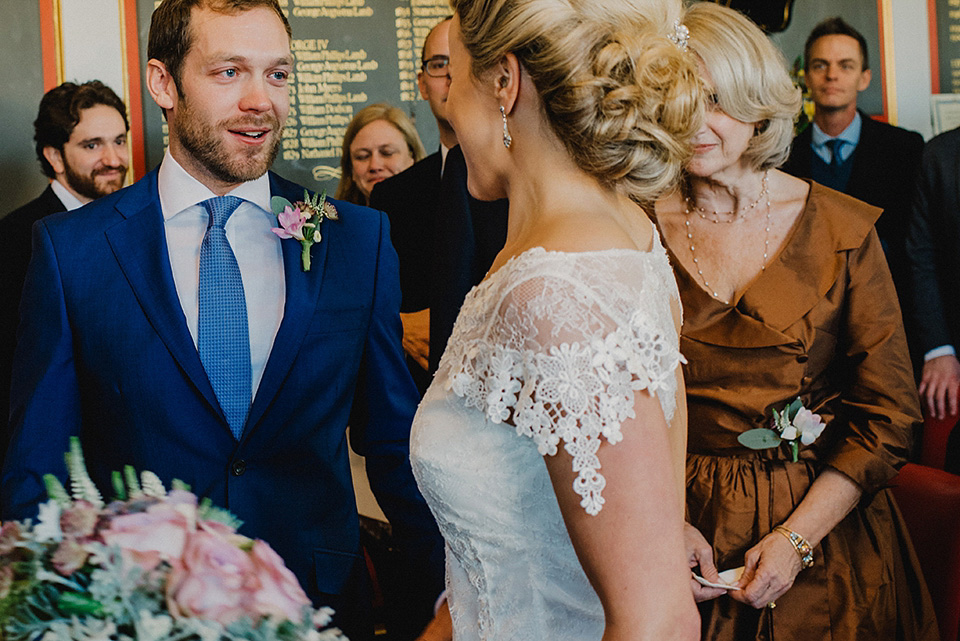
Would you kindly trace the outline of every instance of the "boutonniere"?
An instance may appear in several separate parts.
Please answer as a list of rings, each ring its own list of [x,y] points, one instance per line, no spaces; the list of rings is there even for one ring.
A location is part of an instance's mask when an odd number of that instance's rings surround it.
[[[280,227],[271,228],[273,232],[282,239],[288,239],[292,238],[300,241],[302,248],[301,254],[303,271],[310,271],[310,252],[312,245],[321,241],[320,226],[324,219],[339,220],[338,212],[332,204],[326,201],[326,191],[312,195],[304,189],[304,200],[293,203],[280,196],[274,196],[271,200],[271,206],[273,213],[277,216]]]
[[[820,415],[812,412],[803,406],[799,397],[780,411],[773,409],[773,417],[771,421],[771,428],[759,428],[747,431],[739,435],[737,440],[746,447],[757,450],[778,447],[782,441],[788,442],[791,448],[793,462],[798,462],[799,444],[810,445],[820,436],[824,429],[825,425]]]

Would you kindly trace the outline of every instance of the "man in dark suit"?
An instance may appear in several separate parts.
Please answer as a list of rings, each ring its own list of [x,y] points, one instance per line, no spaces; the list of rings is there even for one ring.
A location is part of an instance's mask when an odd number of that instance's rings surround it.
[[[128,159],[127,137],[128,123],[124,103],[110,88],[95,80],[83,84],[65,83],[48,91],[41,100],[37,118],[34,123],[37,156],[44,174],[52,181],[38,197],[0,219],[0,360],[0,461],[3,457],[9,437],[8,427],[10,378],[19,316],[20,297],[30,257],[31,228],[34,222],[50,214],[73,209],[122,188],[126,176]]]
[[[837,16],[820,22],[812,31],[805,44],[805,81],[816,108],[813,123],[796,137],[788,160],[783,169],[796,176],[808,178],[884,209],[876,225],[898,293],[905,317],[908,337],[913,344],[915,333],[909,320],[908,267],[904,244],[908,224],[912,189],[923,147],[923,138],[918,134],[874,120],[856,108],[858,93],[866,89],[871,81],[865,38],[858,31]]]
[[[452,19],[448,18],[435,25],[425,40],[418,80],[421,96],[429,102],[440,132],[441,149],[402,172],[376,185],[371,196],[371,207],[385,211],[391,220],[391,238],[399,254],[404,317],[404,343],[420,393],[424,393],[437,366],[466,293],[480,281],[504,243],[506,235],[506,201],[484,203],[469,196],[466,187],[466,167],[457,144],[456,134],[447,120],[446,107],[449,84],[449,30]]]
[[[958,412],[958,387],[960,383],[960,369],[956,349],[960,342],[960,129],[953,129],[932,139],[925,148],[914,198],[911,221],[906,246],[911,265],[912,287],[918,341],[924,357],[919,391],[929,414],[942,418],[947,415],[956,416]],[[954,429],[948,446],[947,469],[960,475],[960,429]]]
[[[311,246],[312,266],[305,271],[299,241],[271,233],[278,220],[269,212],[271,196],[302,201],[305,190],[267,171],[279,148],[289,105],[287,79],[293,68],[289,26],[276,0],[246,0],[228,7],[199,0],[164,0],[154,12],[150,29],[146,83],[169,125],[169,148],[160,166],[135,184],[76,211],[51,216],[37,223],[23,301],[24,330],[17,346],[12,400],[13,436],[0,485],[3,519],[32,516],[43,494],[42,473],[66,474],[62,455],[70,435],[80,435],[93,479],[108,488],[110,471],[127,464],[154,471],[167,482],[177,477],[245,521],[240,533],[266,540],[280,553],[314,602],[336,608],[335,620],[353,640],[372,637],[345,432],[349,420],[351,446],[366,458],[369,480],[404,552],[420,560],[420,571],[442,586],[442,542],[413,478],[408,461],[409,429],[418,396],[401,357],[396,253],[390,245],[387,218],[369,209],[334,201],[339,217],[323,223],[322,241]]]

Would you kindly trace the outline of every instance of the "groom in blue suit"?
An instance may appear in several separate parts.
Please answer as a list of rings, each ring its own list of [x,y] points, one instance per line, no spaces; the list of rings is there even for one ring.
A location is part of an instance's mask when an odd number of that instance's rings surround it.
[[[146,83],[169,123],[169,147],[160,167],[135,184],[76,211],[50,217],[34,226],[33,255],[24,292],[11,402],[13,440],[2,472],[3,519],[32,517],[45,496],[42,474],[66,475],[63,458],[70,435],[80,435],[90,471],[100,488],[109,488],[109,473],[127,464],[156,472],[164,480],[180,479],[245,521],[240,532],[266,540],[281,554],[315,603],[333,606],[351,639],[367,638],[364,575],[345,432],[349,421],[351,446],[366,458],[369,480],[403,550],[440,592],[442,579],[442,543],[409,469],[408,431],[418,396],[404,364],[400,335],[397,260],[383,213],[334,201],[340,219],[323,221],[320,241],[312,245],[310,271],[302,269],[300,241],[278,238],[271,230],[278,222],[269,212],[271,195],[302,201],[303,189],[267,171],[278,150],[288,109],[287,78],[292,69],[289,26],[275,0],[164,0],[152,17]]]

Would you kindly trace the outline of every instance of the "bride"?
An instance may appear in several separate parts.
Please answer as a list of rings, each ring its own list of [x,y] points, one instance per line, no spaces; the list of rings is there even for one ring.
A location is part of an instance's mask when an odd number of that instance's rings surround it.
[[[674,185],[703,116],[697,69],[687,53],[676,0],[453,0],[448,110],[467,162],[470,192],[480,199],[510,198],[508,237],[487,278],[467,296],[438,372],[412,427],[411,455],[416,477],[446,539],[448,596],[456,640],[561,640],[694,639],[700,633],[682,541],[685,420],[678,340],[680,312],[674,277],[659,239],[641,207]]]

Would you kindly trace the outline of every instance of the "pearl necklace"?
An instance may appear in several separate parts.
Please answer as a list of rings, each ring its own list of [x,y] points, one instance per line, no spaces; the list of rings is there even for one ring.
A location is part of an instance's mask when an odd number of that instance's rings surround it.
[[[697,272],[706,289],[715,299],[722,300],[719,295],[708,282],[703,273],[696,255],[695,242],[692,228],[690,223],[691,205],[698,209],[688,195],[685,199],[685,220],[686,234],[692,259]],[[761,271],[765,271],[765,267],[768,259],[770,231],[772,224],[770,201],[767,187],[768,181],[768,172],[765,172],[763,178],[763,187],[761,193],[761,198],[766,197],[766,220],[763,259],[761,266]],[[760,200],[751,205],[747,210],[753,209]],[[701,214],[700,217],[706,220],[711,220]],[[712,220],[715,223],[720,221]]]
[[[763,200],[768,193],[768,171],[765,171],[762,180],[762,187],[758,196],[752,203],[745,207],[736,209],[726,212],[721,212],[717,210],[711,210],[713,217],[706,216],[707,210],[695,204],[689,195],[685,195],[686,206],[695,210],[701,219],[717,224],[721,223],[728,224],[734,223],[743,218],[735,215],[739,213],[744,214],[756,208]],[[718,219],[717,216],[735,216],[733,219],[727,220]]]

